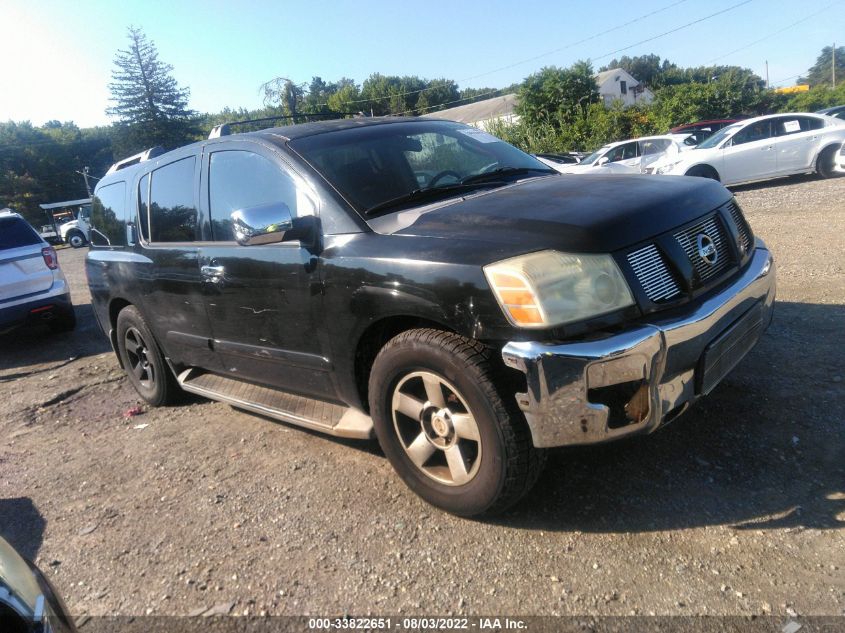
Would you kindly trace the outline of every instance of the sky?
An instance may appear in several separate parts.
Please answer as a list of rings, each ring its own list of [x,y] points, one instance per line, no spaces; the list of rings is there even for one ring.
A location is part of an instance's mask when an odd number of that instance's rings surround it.
[[[747,66],[765,78],[767,60],[771,84],[790,85],[814,63],[821,49],[845,38],[845,0],[603,0],[597,3],[580,0],[485,0],[406,2],[399,0],[329,0],[322,2],[275,0],[143,0],[0,0],[0,120],[29,121],[39,126],[49,120],[73,121],[81,127],[108,124],[109,84],[116,52],[127,47],[126,29],[130,25],[141,27],[158,48],[160,60],[173,65],[173,77],[191,92],[189,107],[200,112],[217,112],[226,107],[261,108],[260,84],[280,75],[301,83],[317,75],[330,82],[346,76],[360,83],[374,72],[456,80],[460,87],[505,87],[548,65],[567,66],[580,59],[591,59],[596,70],[616,56],[654,53],[681,66],[725,64]]]

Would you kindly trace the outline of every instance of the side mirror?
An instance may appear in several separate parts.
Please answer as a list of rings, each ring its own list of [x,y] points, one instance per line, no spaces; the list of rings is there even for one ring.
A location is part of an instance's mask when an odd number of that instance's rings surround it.
[[[597,161],[596,166],[603,166],[609,163],[609,159],[606,155]]]
[[[291,212],[287,205],[276,202],[243,209],[239,209],[231,213],[234,234],[238,244],[246,246],[280,242],[284,241],[286,233],[293,229],[293,221]]]

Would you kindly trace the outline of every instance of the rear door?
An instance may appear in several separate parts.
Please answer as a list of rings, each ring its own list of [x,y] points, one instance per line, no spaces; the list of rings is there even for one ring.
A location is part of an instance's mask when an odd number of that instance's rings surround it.
[[[298,240],[264,245],[242,246],[235,241],[230,215],[234,211],[267,204],[286,205],[296,221],[317,213],[317,197],[277,151],[253,142],[227,142],[215,150],[213,144],[207,149],[202,178],[203,209],[207,209],[212,242],[207,242],[200,248],[199,261],[203,276],[203,295],[211,322],[214,349],[226,373],[243,379],[309,395],[330,397],[334,393],[329,374],[330,363],[317,326],[323,321],[319,257]]]
[[[41,238],[27,222],[16,216],[0,217],[0,303],[47,291],[53,285],[53,275],[44,260],[41,250],[44,246]]]
[[[142,176],[138,184],[138,223],[141,244],[139,251],[143,258],[135,265],[143,295],[143,314],[167,353],[175,363],[216,369],[216,359],[210,349],[211,327],[206,313],[199,267],[199,241],[201,237],[198,213],[199,178],[201,155],[195,150],[176,155]]]
[[[813,117],[800,116],[784,116],[773,119],[773,130],[777,150],[778,162],[778,171],[783,174],[799,172],[810,169],[815,156],[819,137],[819,130],[825,125],[822,121]]]
[[[773,176],[778,174],[777,159],[777,153],[772,135],[772,127],[770,118],[747,125],[735,134],[728,145],[723,151],[723,162],[720,172],[722,183],[727,184],[762,179]]]

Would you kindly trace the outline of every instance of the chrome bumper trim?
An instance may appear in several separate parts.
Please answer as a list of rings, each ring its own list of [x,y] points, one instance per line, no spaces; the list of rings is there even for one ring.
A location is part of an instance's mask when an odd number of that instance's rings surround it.
[[[772,256],[759,238],[752,259],[740,276],[719,292],[689,305],[685,314],[668,317],[656,314],[647,322],[624,332],[593,341],[570,343],[509,342],[502,350],[504,364],[525,373],[528,392],[517,394],[517,401],[527,420],[536,448],[598,443],[655,430],[668,417],[672,418],[700,396],[695,389],[695,372],[704,348],[757,305],[761,306],[764,328],[770,323],[776,291],[776,276]],[[613,428],[609,426],[610,410],[608,406],[588,401],[588,390],[643,380],[648,389],[648,414],[640,421]]]

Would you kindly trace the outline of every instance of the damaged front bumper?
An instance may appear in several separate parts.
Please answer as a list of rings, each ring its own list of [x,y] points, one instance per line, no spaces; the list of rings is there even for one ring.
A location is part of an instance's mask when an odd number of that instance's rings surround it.
[[[742,273],[721,291],[690,303],[683,314],[670,317],[655,315],[649,321],[623,332],[592,341],[569,343],[510,342],[502,349],[505,364],[519,370],[526,375],[527,392],[517,394],[517,400],[526,417],[536,448],[597,443],[651,431],[682,413],[692,401],[708,393],[752,348],[771,321],[776,289],[775,270],[772,255],[758,239],[753,257]]]

